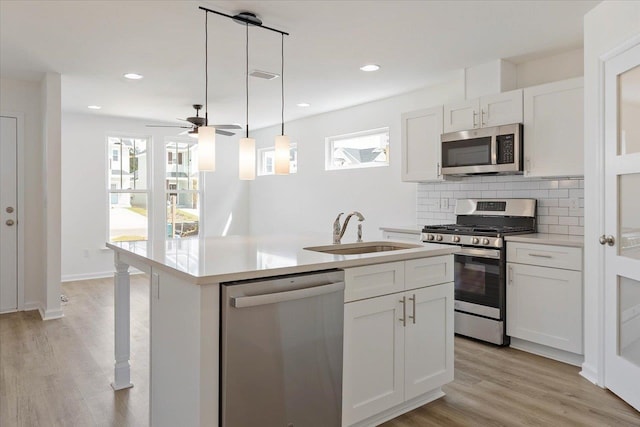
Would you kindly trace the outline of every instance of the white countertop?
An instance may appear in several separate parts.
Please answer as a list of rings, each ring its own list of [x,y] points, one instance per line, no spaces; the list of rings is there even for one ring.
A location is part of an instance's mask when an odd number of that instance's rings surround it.
[[[353,255],[335,255],[302,249],[306,247],[331,245],[331,237],[324,234],[311,234],[307,235],[239,236],[201,238],[189,238],[165,240],[153,243],[144,241],[107,243],[108,247],[121,254],[125,263],[128,258],[144,264],[171,270],[191,281],[199,284],[224,282],[331,269],[342,268],[452,254],[460,249],[456,246],[440,245],[423,243],[417,248]],[[389,240],[380,244],[390,244]]]
[[[559,234],[537,233],[530,233],[532,234],[509,235],[505,236],[505,240],[508,241],[528,243],[552,245],[584,248],[584,236],[565,235]]]
[[[408,225],[404,226],[390,226],[380,227],[380,230],[384,231],[393,232],[405,233],[416,234],[421,234],[422,230],[422,226],[412,225]]]

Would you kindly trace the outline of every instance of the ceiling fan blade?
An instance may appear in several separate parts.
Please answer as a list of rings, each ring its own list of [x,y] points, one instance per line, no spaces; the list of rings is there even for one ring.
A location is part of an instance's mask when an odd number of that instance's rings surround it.
[[[146,125],[146,127],[153,127],[172,128],[182,128],[189,129],[192,127],[188,126],[172,125]]]
[[[210,125],[218,129],[242,129],[242,126],[234,124],[212,124],[214,125]]]
[[[231,136],[235,135],[235,133],[226,131],[225,130],[221,130],[216,128],[216,134],[218,134],[226,136]]]

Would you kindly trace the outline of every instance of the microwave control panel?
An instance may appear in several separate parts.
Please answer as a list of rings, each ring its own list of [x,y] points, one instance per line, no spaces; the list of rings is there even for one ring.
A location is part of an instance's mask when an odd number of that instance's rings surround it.
[[[496,135],[497,149],[497,164],[509,164],[514,163],[514,146],[515,134],[507,134],[503,135]]]

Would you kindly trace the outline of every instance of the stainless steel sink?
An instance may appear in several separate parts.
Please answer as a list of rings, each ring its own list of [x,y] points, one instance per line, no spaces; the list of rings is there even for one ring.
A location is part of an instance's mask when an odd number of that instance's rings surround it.
[[[331,254],[344,255],[350,255],[370,253],[393,251],[419,248],[423,245],[384,241],[379,241],[375,242],[368,242],[348,244],[339,244],[323,246],[307,247],[303,249],[307,250]]]

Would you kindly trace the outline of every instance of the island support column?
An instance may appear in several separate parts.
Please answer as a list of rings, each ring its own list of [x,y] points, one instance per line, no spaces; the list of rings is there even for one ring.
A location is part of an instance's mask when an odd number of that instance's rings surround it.
[[[114,304],[115,326],[115,357],[114,380],[111,385],[114,390],[119,390],[134,387],[130,380],[130,282],[129,265],[121,261],[118,251],[115,254],[115,264],[116,272],[114,275]]]

